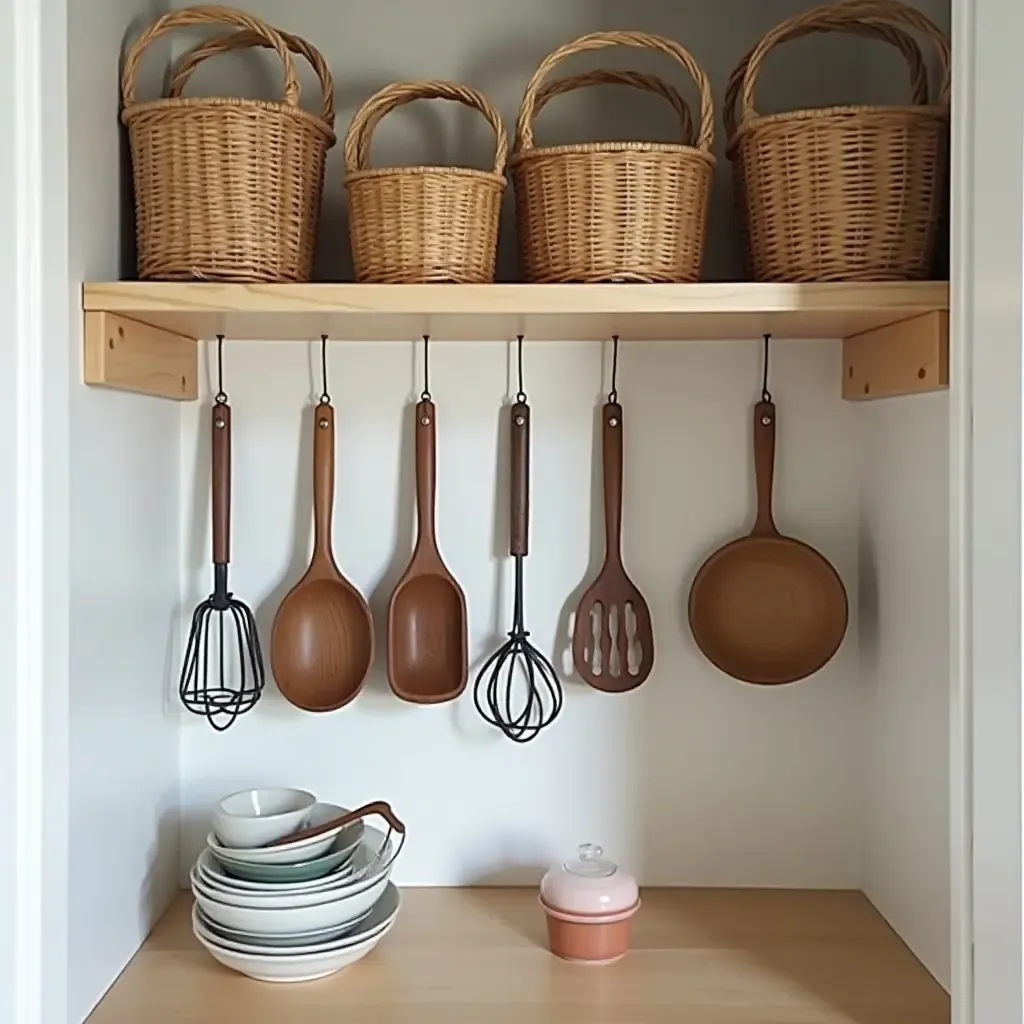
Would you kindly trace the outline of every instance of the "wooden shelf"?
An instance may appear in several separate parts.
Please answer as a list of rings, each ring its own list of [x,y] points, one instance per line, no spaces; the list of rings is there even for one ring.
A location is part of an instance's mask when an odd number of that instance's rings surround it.
[[[439,340],[508,340],[520,333],[538,341],[604,340],[617,333],[625,340],[751,340],[768,331],[779,338],[861,339],[851,357],[871,370],[844,374],[844,395],[853,398],[945,388],[945,331],[949,286],[942,282],[809,284],[703,283],[684,285],[369,285],[347,284],[261,285],[199,283],[119,282],[84,284],[82,301],[86,319],[85,382],[179,399],[195,398],[193,341],[223,335],[231,340],[314,340],[324,333],[341,340],[414,340],[426,333]],[[883,342],[872,341],[885,330]]]
[[[949,998],[860,893],[765,890],[646,890],[634,924],[631,952],[618,965],[586,968],[557,960],[545,949],[544,920],[533,889],[416,889],[403,891],[403,905],[396,927],[370,956],[335,976],[305,985],[271,985],[252,981],[215,963],[190,935],[190,896],[182,894],[89,1018],[90,1024],[244,1021],[248,1024],[397,1021],[419,1024],[562,1024],[623,1021],[663,1024],[949,1024]]]

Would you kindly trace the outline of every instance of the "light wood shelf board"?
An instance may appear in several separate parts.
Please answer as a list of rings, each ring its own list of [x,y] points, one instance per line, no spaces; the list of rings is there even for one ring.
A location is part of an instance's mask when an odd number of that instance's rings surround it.
[[[209,340],[221,333],[231,340],[310,340],[324,332],[339,340],[413,340],[426,333],[439,340],[508,340],[520,332],[533,340],[604,340],[616,332],[625,340],[708,340],[753,339],[768,331],[779,338],[834,339],[861,333],[948,307],[948,285],[942,282],[834,283],[816,284],[708,283],[673,285],[483,285],[235,284],[146,282],[85,283],[83,290],[83,309],[119,314],[181,335]]]
[[[251,981],[216,964],[190,934],[190,896],[182,893],[91,1016],[90,1024],[243,1021],[247,1024],[402,1021],[424,1024],[591,1024],[630,1021],[645,1024],[949,1024],[949,998],[859,892],[661,889],[643,891],[643,905],[634,923],[631,953],[617,965],[586,968],[556,960],[544,947],[544,923],[534,889],[404,889],[403,905],[396,927],[370,956],[331,978],[300,985],[271,985]]]

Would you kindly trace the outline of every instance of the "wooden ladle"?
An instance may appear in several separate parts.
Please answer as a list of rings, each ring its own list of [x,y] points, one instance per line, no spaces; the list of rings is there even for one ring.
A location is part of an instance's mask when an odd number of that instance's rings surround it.
[[[393,592],[389,603],[387,664],[389,683],[397,696],[412,703],[429,704],[451,700],[463,693],[468,677],[468,645],[466,606],[463,591],[443,562],[437,545],[434,520],[435,492],[435,405],[426,397],[416,405],[416,472],[418,527],[417,541],[409,566]]]
[[[581,599],[575,617],[572,648],[575,670],[589,685],[607,692],[624,692],[640,686],[649,676],[654,664],[654,637],[650,613],[645,600],[625,570],[621,552],[622,481],[623,469],[623,427],[622,406],[609,400],[603,408],[603,462],[606,550],[604,564],[597,578]],[[595,646],[601,656],[595,666]]]
[[[306,710],[320,712],[335,710],[348,704],[359,693],[373,660],[374,644],[372,617],[366,602],[357,589],[341,574],[335,562],[332,547],[332,522],[334,483],[334,409],[328,401],[321,401],[314,414],[314,507],[315,541],[309,570],[283,600],[275,616],[271,639],[271,667],[281,693],[293,704]]]

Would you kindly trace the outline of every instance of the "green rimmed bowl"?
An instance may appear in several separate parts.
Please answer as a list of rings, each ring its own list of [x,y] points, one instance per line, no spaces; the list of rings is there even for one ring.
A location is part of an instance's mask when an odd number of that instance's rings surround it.
[[[333,849],[321,856],[310,860],[287,864],[261,863],[234,860],[212,849],[209,852],[227,874],[251,882],[275,883],[284,885],[309,881],[323,878],[350,862],[356,850],[346,841],[340,842],[341,849]]]

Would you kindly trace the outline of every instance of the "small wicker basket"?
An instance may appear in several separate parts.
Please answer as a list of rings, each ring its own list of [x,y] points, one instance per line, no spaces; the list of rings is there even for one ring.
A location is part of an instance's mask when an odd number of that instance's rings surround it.
[[[510,163],[516,196],[518,232],[524,275],[533,282],[685,282],[699,279],[703,255],[709,197],[715,161],[711,154],[713,115],[710,87],[704,71],[681,45],[667,38],[643,33],[618,31],[589,34],[559,48],[543,60],[527,87],[518,116],[515,151]],[[537,148],[534,143],[533,120],[549,97],[575,88],[604,83],[624,84],[660,95],[672,104],[681,122],[679,143],[609,142]],[[674,58],[694,77],[700,94],[699,126],[695,140],[689,110],[676,91],[657,78],[639,73],[599,71],[567,78],[544,87],[544,80],[557,64],[572,54],[619,45],[652,49]]]
[[[507,137],[499,114],[480,92],[448,81],[431,80],[391,84],[374,95],[357,111],[345,139],[346,187],[348,192],[351,247],[357,281],[377,283],[488,283],[494,280],[501,201],[506,183]],[[369,154],[373,133],[380,120],[395,108],[419,99],[442,99],[458,102],[479,111],[495,131],[497,143],[492,171],[459,167],[411,166],[370,169]]]
[[[949,47],[943,35],[927,17],[895,0],[843,0],[810,10],[779,25],[742,59],[730,79],[724,112],[735,191],[749,271],[756,280],[800,282],[852,280],[913,280],[929,277],[946,190],[949,128]],[[753,107],[757,77],[768,53],[779,43],[816,32],[838,32],[885,40],[901,50],[909,67],[913,106],[840,106],[761,116]],[[939,104],[930,106],[926,68],[917,44],[900,26],[916,30],[934,43],[944,75]]]
[[[307,43],[279,32],[251,15],[226,7],[193,7],[163,15],[140,38],[128,53],[122,74],[123,120],[129,131],[134,182],[139,276],[146,279],[260,282],[307,281],[311,275],[327,150],[334,144],[332,79],[322,56]],[[284,102],[223,98],[182,99],[180,92],[198,61],[241,45],[273,47],[284,64]],[[227,25],[243,30],[202,45],[186,57],[166,98],[144,103],[136,100],[135,81],[139,64],[149,44],[174,28],[206,24]],[[300,90],[289,50],[304,54],[316,69],[324,94],[324,109],[318,117],[299,108]]]

